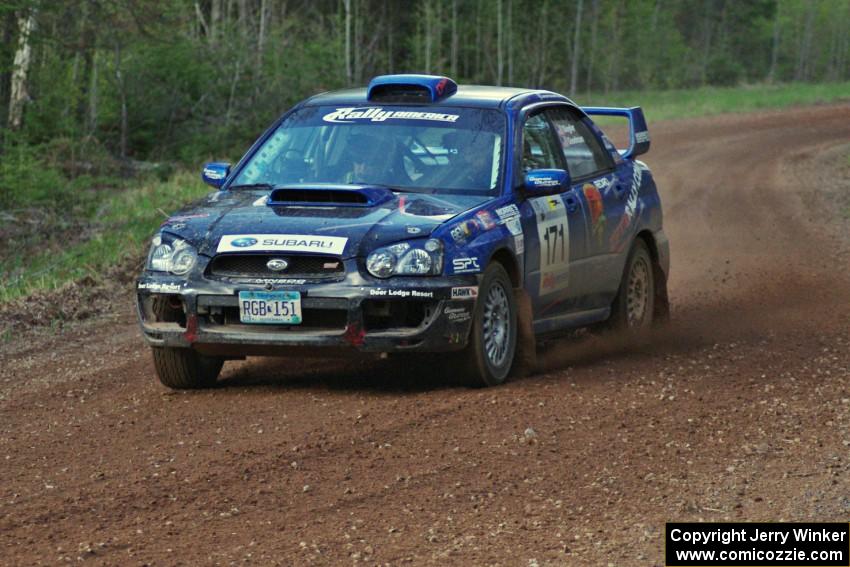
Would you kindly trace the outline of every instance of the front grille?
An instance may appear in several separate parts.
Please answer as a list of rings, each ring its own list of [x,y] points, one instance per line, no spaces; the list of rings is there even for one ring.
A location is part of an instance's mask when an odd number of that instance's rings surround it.
[[[336,277],[344,275],[344,266],[342,260],[336,257],[328,256],[306,255],[262,254],[249,255],[237,254],[217,256],[213,259],[208,269],[208,273],[213,276],[237,278],[253,278],[286,279],[296,278],[313,279]],[[288,266],[283,271],[273,271],[266,266],[269,261],[276,258],[286,260]]]

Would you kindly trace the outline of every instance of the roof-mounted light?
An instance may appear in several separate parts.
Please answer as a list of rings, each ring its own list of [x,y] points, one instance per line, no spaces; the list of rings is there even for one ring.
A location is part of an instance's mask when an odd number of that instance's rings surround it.
[[[435,102],[446,98],[457,92],[457,84],[450,78],[438,76],[411,74],[401,74],[397,75],[384,75],[373,78],[368,86],[367,97],[369,101],[398,102]]]

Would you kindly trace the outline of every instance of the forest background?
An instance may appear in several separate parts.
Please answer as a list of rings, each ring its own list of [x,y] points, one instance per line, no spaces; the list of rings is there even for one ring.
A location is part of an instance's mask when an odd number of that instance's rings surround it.
[[[449,75],[460,83],[508,85],[545,88],[566,94],[581,104],[643,105],[652,120],[850,98],[850,0],[431,0],[419,2],[387,0],[0,0],[0,242],[0,302],[86,277],[99,278],[108,267],[140,256],[162,213],[204,192],[197,175],[204,160],[234,161],[271,122],[293,104],[313,93],[366,83],[375,74],[410,72]]]

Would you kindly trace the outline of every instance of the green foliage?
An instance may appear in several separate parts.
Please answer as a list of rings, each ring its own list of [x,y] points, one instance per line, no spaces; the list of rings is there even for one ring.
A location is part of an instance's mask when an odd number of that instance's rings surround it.
[[[183,172],[164,182],[149,180],[132,183],[126,187],[118,187],[87,200],[89,206],[71,211],[78,218],[65,220],[64,227],[62,222],[49,222],[50,238],[21,243],[17,251],[0,257],[0,302],[28,295],[38,289],[56,289],[64,284],[87,276],[99,282],[115,265],[142,258],[149,243],[149,237],[162,221],[162,211],[171,211],[207,193],[209,189],[200,182],[197,175]]]
[[[793,106],[850,101],[850,82],[839,83],[813,84],[798,83],[779,85],[763,84],[738,87],[704,87],[695,89],[626,91],[615,93],[596,93],[576,98],[576,103],[590,105],[629,106],[640,105],[644,110],[651,130],[654,121],[771,109],[779,109]]]
[[[118,184],[119,165],[109,152],[94,138],[85,138],[77,140],[66,137],[58,137],[42,143],[28,143],[25,137],[6,131],[4,138],[0,139],[0,209],[11,209],[31,207],[61,208],[73,203],[78,204],[87,198],[86,189],[101,187],[112,187]]]
[[[706,71],[707,82],[713,85],[720,86],[731,86],[739,84],[745,76],[746,70],[742,64],[729,53],[718,53],[709,60]]]
[[[43,145],[31,145],[9,136],[2,142],[0,158],[0,207],[6,209],[51,203],[62,203],[68,198],[72,188],[68,181],[59,170],[46,164]]]
[[[542,87],[572,94],[693,88],[767,82],[841,82],[850,78],[850,2],[837,0],[583,0],[579,26],[579,3],[573,0],[427,0],[413,4],[387,0],[317,0],[293,5],[282,0],[97,2],[78,0],[57,3],[17,0],[0,10],[0,29],[7,40],[0,48],[0,107],[8,107],[10,74],[18,39],[17,16],[37,7],[23,134],[32,145],[58,137],[99,140],[114,157],[196,164],[206,159],[234,159],[275,118],[300,99],[320,91],[365,83],[373,75],[390,72],[423,72],[454,75],[460,82]],[[574,59],[578,78],[575,92],[569,93]]]

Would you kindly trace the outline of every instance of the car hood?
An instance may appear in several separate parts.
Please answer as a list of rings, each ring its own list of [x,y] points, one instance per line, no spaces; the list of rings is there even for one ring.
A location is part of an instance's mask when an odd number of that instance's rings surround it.
[[[216,192],[174,214],[162,224],[161,231],[177,235],[194,245],[202,255],[214,256],[222,237],[238,235],[298,235],[320,237],[341,237],[347,239],[341,257],[364,256],[377,247],[408,239],[428,236],[435,228],[450,219],[486,201],[488,196],[478,196],[388,192],[383,201],[376,205],[314,204],[305,205],[293,204],[269,206],[269,191],[236,190]]]

